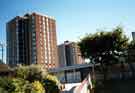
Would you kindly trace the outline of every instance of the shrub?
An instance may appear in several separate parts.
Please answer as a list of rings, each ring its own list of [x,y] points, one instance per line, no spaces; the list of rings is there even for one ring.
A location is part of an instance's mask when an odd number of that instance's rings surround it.
[[[29,68],[26,66],[20,66],[16,68],[14,72],[16,73],[16,77],[22,78],[23,79],[27,79],[29,74]]]
[[[29,82],[23,79],[19,78],[8,78],[4,77],[6,78],[0,78],[0,83],[1,91],[5,91],[7,93],[25,93],[25,87],[24,89],[25,84],[29,83]]]
[[[46,93],[59,93],[59,87],[58,89],[59,83],[59,82],[57,78],[55,77],[57,76],[51,75],[47,75],[45,79],[43,80],[43,84],[46,90]]]
[[[0,76],[0,85],[1,91],[11,92],[10,93],[15,89],[15,86],[12,85],[12,80],[9,78],[5,77],[1,78]]]
[[[59,82],[57,78],[56,77],[56,76],[48,74],[46,70],[44,69],[42,69],[42,67],[38,65],[22,66],[21,65],[17,67],[13,69],[13,70],[15,74],[14,78],[12,77],[0,77],[0,93],[46,93],[44,92],[49,93],[59,93],[59,87],[58,89]]]
[[[42,81],[45,76],[47,75],[47,71],[46,70],[41,67],[43,66],[35,65],[31,65],[29,66],[20,66],[15,69],[16,77],[22,78],[27,80],[31,82],[34,82],[35,80]]]
[[[6,78],[0,78],[0,93],[45,93],[45,90],[43,86],[39,81],[35,81],[31,83],[30,82],[20,78],[8,78],[4,77]]]
[[[44,87],[42,85],[39,81],[34,81],[32,84],[32,89],[31,93],[45,93]]]

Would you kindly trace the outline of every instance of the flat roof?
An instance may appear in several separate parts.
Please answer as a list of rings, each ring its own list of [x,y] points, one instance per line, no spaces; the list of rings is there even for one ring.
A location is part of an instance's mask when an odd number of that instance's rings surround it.
[[[57,72],[69,70],[79,69],[82,68],[93,67],[93,64],[76,64],[78,65],[69,66],[57,68],[49,69],[49,72]]]

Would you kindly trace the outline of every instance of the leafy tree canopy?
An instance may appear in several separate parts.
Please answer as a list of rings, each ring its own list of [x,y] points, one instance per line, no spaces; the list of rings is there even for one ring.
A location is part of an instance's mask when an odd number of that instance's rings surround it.
[[[128,48],[129,49],[135,49],[135,41],[133,40],[129,43]]]
[[[98,32],[94,34],[89,34],[87,35],[83,38],[82,38],[78,44],[80,47],[81,53],[82,51],[82,56],[85,58],[89,58],[92,62],[106,64],[110,64],[116,62],[118,62],[119,57],[124,55],[125,53],[125,49],[127,48],[128,44],[128,38],[124,35],[123,30],[121,27],[116,27],[116,28],[109,32],[104,31]]]

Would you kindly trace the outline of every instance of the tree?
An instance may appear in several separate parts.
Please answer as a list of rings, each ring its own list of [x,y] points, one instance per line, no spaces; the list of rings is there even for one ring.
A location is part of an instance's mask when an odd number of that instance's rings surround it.
[[[128,45],[128,49],[135,49],[135,41],[133,39]]]
[[[102,68],[102,70],[104,74],[104,79],[106,79],[107,68],[108,66],[119,62],[119,58],[122,57],[126,56],[125,55],[128,44],[128,39],[123,33],[123,29],[120,27],[116,27],[116,28],[109,32],[105,32],[105,31],[98,32],[94,34],[89,34],[87,35],[83,38],[81,40],[78,44],[80,47],[81,52],[83,57],[85,58],[89,58],[90,59],[92,63],[97,64],[95,63],[100,63]]]

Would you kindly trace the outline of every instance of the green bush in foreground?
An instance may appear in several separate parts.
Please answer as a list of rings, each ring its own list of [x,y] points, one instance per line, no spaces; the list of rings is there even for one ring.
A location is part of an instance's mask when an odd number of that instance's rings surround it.
[[[47,93],[59,93],[59,87],[58,89],[59,82],[56,77],[57,76],[51,75],[47,75],[45,79],[43,80],[43,84]]]
[[[0,78],[0,93],[45,93],[44,87],[43,86],[39,81],[35,81],[31,83],[28,81],[18,78],[8,78],[4,77],[6,78]]]
[[[14,70],[15,76],[11,77],[0,77],[0,93],[59,93],[58,90],[59,92],[58,86],[59,82],[55,76],[48,74],[46,70],[43,70],[40,66],[32,65],[30,66],[20,66],[15,68]]]
[[[30,92],[35,93],[45,93],[44,87],[42,85],[39,81],[34,81],[32,84],[32,91]]]
[[[28,66],[20,66],[16,68],[15,69],[16,77],[22,78],[31,82],[36,81],[34,80],[42,81],[43,79],[44,78],[45,78],[48,73],[48,72],[39,65],[32,65]]]

